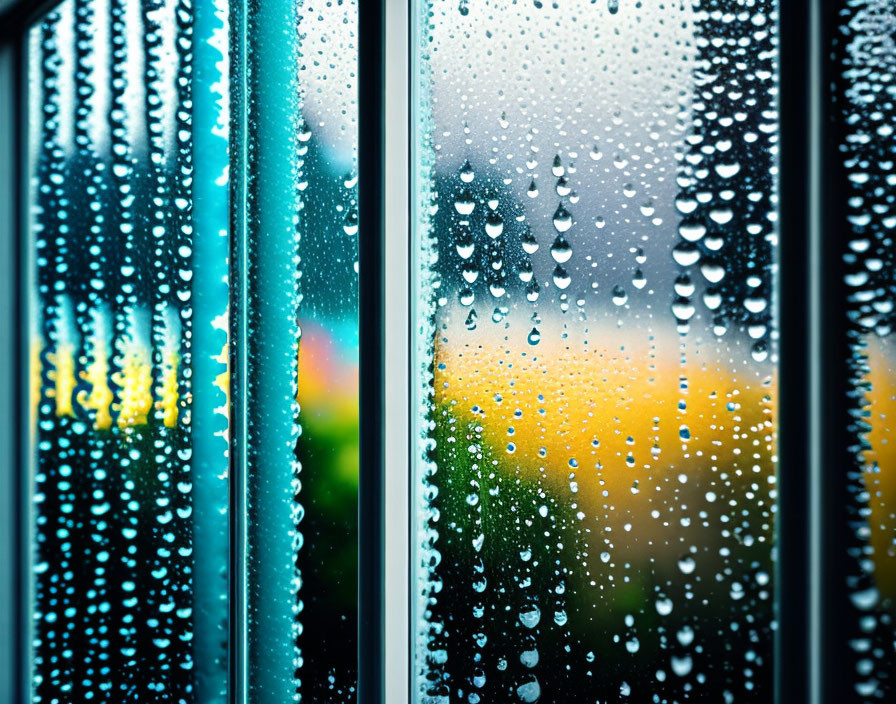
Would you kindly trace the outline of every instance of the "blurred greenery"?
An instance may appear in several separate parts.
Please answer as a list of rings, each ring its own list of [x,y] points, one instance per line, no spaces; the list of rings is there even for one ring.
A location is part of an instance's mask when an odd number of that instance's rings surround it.
[[[482,419],[459,414],[447,402],[436,407],[435,442],[438,471],[431,479],[438,492],[432,504],[438,515],[440,563],[432,575],[434,590],[428,620],[440,626],[432,630],[428,671],[428,695],[459,700],[471,695],[486,701],[517,701],[517,688],[537,676],[543,701],[598,702],[623,700],[629,702],[679,701],[707,695],[724,702],[723,692],[741,702],[748,690],[750,702],[771,700],[770,637],[760,634],[773,618],[771,600],[762,601],[747,593],[751,613],[734,612],[727,594],[718,593],[712,583],[694,584],[654,568],[650,547],[625,551],[624,565],[599,561],[568,497],[561,496],[545,482],[533,481],[505,452],[497,453],[482,440]],[[542,612],[536,628],[525,628],[519,617],[535,604]],[[524,652],[538,650],[538,663],[530,667],[521,662]],[[672,613],[660,615],[654,602],[671,599]],[[690,677],[675,676],[673,658],[683,670],[690,657]],[[724,569],[721,558],[716,565],[703,565],[705,574]],[[487,587],[480,593],[476,586],[484,577]],[[472,542],[484,535],[480,551]],[[732,653],[719,659],[718,652]]]

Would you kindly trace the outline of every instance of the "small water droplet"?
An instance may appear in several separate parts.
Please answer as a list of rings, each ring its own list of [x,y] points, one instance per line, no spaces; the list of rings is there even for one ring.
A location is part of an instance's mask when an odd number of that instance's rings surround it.
[[[527,340],[530,345],[535,346],[539,343],[541,339],[541,335],[537,328],[533,327],[528,335]]]

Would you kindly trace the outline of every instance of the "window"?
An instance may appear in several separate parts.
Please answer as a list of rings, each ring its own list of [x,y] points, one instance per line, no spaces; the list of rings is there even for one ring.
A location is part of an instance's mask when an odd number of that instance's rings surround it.
[[[293,702],[428,704],[504,702],[877,702],[896,692],[896,489],[889,427],[893,397],[895,8],[891,0],[413,0],[60,0],[39,4],[0,0],[0,261],[3,296],[0,408],[4,410],[0,602],[10,637],[0,644],[3,701]]]

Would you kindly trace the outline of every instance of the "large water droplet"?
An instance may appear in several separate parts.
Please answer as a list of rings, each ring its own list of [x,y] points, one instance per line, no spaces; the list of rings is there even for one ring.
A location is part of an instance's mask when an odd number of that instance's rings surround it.
[[[553,215],[553,224],[556,230],[560,233],[566,232],[571,228],[573,223],[571,214],[565,208],[561,202]]]
[[[565,263],[572,257],[572,249],[569,243],[562,235],[558,235],[554,241],[550,249],[552,257],[556,263],[561,264]]]

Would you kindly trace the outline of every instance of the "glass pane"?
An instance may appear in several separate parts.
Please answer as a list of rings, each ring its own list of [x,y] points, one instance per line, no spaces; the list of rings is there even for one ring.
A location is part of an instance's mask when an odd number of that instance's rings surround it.
[[[247,544],[247,658],[249,698],[260,701],[354,702],[357,676],[358,508],[358,363],[357,58],[357,2],[316,4],[266,0],[249,4],[246,17],[246,175],[245,356]]]
[[[673,701],[770,702],[773,697],[773,544],[776,495],[776,361],[774,319],[777,199],[777,3],[771,0],[541,2],[421,0],[415,4],[416,361],[415,702],[552,701]]]
[[[846,361],[850,377],[844,407],[849,416],[845,435],[851,458],[844,474],[847,525],[837,524],[844,537],[834,548],[846,551],[831,558],[843,568],[836,578],[845,580],[843,598],[849,602],[836,604],[847,642],[841,644],[853,701],[889,701],[896,691],[896,480],[892,424],[896,394],[896,349],[893,337],[894,286],[893,267],[896,256],[892,235],[896,224],[896,182],[894,129],[896,88],[893,71],[896,67],[896,5],[872,0],[851,0],[839,4],[839,32],[832,56],[836,61],[834,91],[839,106],[833,117],[840,132],[839,152],[844,173],[842,196],[847,222],[844,244],[848,320],[840,323],[846,326],[850,357]]]
[[[31,654],[33,701],[224,701],[227,695],[227,281],[227,16],[224,2],[126,2],[122,0],[65,0],[31,29],[28,39],[29,199],[28,236],[31,355],[30,456],[33,612]]]

